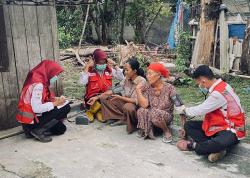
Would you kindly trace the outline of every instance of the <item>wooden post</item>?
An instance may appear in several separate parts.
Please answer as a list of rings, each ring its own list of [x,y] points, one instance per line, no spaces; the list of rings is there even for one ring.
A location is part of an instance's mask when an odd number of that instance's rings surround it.
[[[221,4],[220,9],[221,10],[220,13],[219,21],[220,27],[220,70],[222,70],[224,72],[229,72],[229,64],[228,45],[229,41],[228,36],[228,27],[227,23],[225,19],[225,10],[227,9],[225,5],[223,4]]]

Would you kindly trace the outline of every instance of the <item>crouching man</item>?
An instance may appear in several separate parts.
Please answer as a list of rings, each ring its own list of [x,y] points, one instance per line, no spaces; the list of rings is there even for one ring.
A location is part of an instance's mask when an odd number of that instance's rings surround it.
[[[180,107],[176,108],[178,114],[184,114],[191,117],[205,115],[204,121],[189,121],[185,122],[183,132],[188,140],[180,140],[177,144],[178,148],[183,151],[195,151],[199,155],[208,155],[208,160],[211,162],[215,162],[222,158],[226,155],[227,150],[232,146],[237,144],[240,140],[244,138],[246,134],[245,127],[245,116],[238,97],[234,92],[230,85],[220,79],[216,79],[212,71],[208,66],[202,65],[197,68],[193,73],[193,77],[195,81],[203,91],[206,91],[209,95],[207,99],[201,104],[197,106],[187,108],[183,105]]]

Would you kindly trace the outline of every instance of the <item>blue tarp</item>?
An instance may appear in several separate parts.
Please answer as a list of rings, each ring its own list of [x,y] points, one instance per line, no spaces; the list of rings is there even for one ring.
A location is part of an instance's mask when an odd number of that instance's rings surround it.
[[[245,35],[245,33],[246,25],[244,24],[230,24],[229,26],[228,24],[229,34],[229,38],[232,37],[238,37],[240,39],[244,39]]]
[[[187,24],[188,24],[189,10],[186,6],[185,8],[185,3],[183,3],[183,0],[178,0],[177,4],[176,5],[176,11],[173,22],[172,23],[169,34],[167,41],[167,42],[169,45],[170,49],[174,49],[176,46],[178,39],[178,30]]]

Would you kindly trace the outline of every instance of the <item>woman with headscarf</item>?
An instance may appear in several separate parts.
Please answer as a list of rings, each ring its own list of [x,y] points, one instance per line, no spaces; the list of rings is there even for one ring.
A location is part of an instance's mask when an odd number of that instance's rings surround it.
[[[66,118],[70,110],[70,107],[63,96],[59,97],[55,97],[54,93],[48,88],[54,83],[55,83],[58,78],[59,74],[63,72],[62,67],[57,63],[53,61],[49,60],[44,60],[40,63],[29,72],[27,76],[23,86],[18,104],[18,110],[16,118],[22,125],[26,136],[29,137],[34,137],[38,140],[42,142],[49,142],[53,139],[48,135],[61,135],[66,131],[66,127],[63,123],[63,119]]]
[[[172,136],[171,131],[169,127],[173,119],[174,103],[171,98],[177,95],[174,87],[170,84],[163,81],[162,78],[169,78],[169,71],[160,63],[151,63],[148,67],[146,77],[149,84],[143,85],[137,85],[136,90],[139,105],[142,107],[137,110],[138,123],[137,127],[139,128],[139,136],[146,138],[154,139],[154,129],[157,128],[161,129],[163,132],[163,142],[168,143],[172,141]]]
[[[95,117],[99,122],[104,122],[101,111],[100,99],[103,95],[103,93],[112,88],[112,79],[115,78],[119,80],[123,80],[124,76],[122,71],[113,60],[108,60],[107,54],[104,51],[100,49],[96,49],[93,53],[93,60],[91,59],[86,65],[80,75],[80,83],[85,86],[86,86],[86,90],[84,98],[84,105],[85,105],[87,109],[86,114],[90,122],[93,122]],[[114,66],[113,69],[110,65],[111,62]]]
[[[126,78],[121,82],[121,94],[116,94],[115,89],[109,93],[109,97],[102,97],[101,100],[102,108],[102,112],[104,120],[109,121],[113,121],[109,123],[112,126],[116,126],[126,124],[127,126],[127,131],[129,134],[136,130],[137,123],[137,119],[136,112],[138,101],[137,103],[137,98],[135,90],[136,86],[140,83],[146,83],[146,81],[144,77],[144,73],[143,69],[140,68],[140,65],[136,58],[132,57],[125,63],[124,68]]]

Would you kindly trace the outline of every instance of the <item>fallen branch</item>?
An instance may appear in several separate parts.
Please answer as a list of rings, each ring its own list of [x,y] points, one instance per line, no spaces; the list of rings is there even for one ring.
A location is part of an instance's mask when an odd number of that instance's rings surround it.
[[[77,61],[82,65],[85,66],[86,63],[82,61],[79,55],[79,53],[78,49],[74,51]]]
[[[72,56],[67,56],[63,58],[60,59],[60,61],[62,61],[73,58],[76,56],[74,55],[70,55]]]

